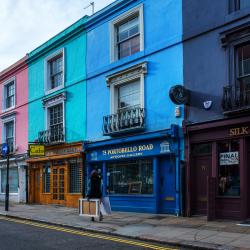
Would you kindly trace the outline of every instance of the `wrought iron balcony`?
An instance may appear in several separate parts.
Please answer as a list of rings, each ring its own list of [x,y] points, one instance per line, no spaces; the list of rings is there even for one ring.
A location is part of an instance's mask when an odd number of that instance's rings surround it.
[[[227,114],[233,113],[244,112],[248,110],[250,110],[250,83],[247,83],[242,80],[236,86],[230,85],[223,87],[223,94],[222,107],[225,113],[229,113]]]
[[[38,141],[39,143],[48,144],[57,144],[65,142],[64,128],[60,125],[53,125],[55,126],[51,126],[51,127],[49,130],[41,131],[38,133]]]
[[[123,110],[120,110],[118,113],[106,116],[103,117],[103,134],[106,135],[118,134],[122,133],[135,131],[138,130],[142,130],[144,129],[145,121],[145,111],[144,109],[139,107],[135,107],[135,108]]]

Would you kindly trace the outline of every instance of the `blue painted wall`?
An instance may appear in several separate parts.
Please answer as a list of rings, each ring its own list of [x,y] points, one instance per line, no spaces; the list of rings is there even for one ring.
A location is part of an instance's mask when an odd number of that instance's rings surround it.
[[[229,64],[229,48],[222,48],[221,37],[221,33],[241,25],[250,21],[249,12],[250,14],[250,6],[247,4],[248,0],[242,6],[241,10],[229,12],[229,4],[230,0],[213,1],[213,4],[208,0],[199,1],[195,0],[183,1],[183,35],[184,41],[183,45],[184,69],[184,86],[191,91],[191,101],[190,106],[187,106],[187,115],[186,119],[188,123],[204,122],[210,120],[215,120],[224,118],[222,107],[223,86],[234,84],[230,79]],[[206,111],[203,107],[203,101],[213,101],[211,110]]]
[[[170,87],[174,85],[183,83],[183,48],[181,43],[182,39],[182,0],[161,0],[156,2],[153,0],[147,0],[141,1],[116,1],[113,5],[126,2],[131,3],[112,13],[112,6],[107,9],[109,15],[105,15],[105,9],[98,15],[98,13],[89,19],[90,23],[98,19],[98,22],[89,27],[87,34],[87,140],[94,140],[108,138],[102,135],[102,126],[103,116],[110,114],[110,90],[107,86],[105,77],[116,72],[144,61],[148,62],[148,72],[145,76],[145,91],[144,95],[145,99],[146,119],[146,132],[159,130],[169,128],[172,123],[181,125],[183,117],[179,118],[175,118],[175,106],[170,100],[168,93]],[[123,13],[139,4],[143,4],[144,12],[144,50],[133,55],[111,63],[110,56],[110,44],[109,40],[110,32],[110,22]]]
[[[28,98],[29,104],[28,108],[29,112],[29,131],[28,138],[31,142],[38,138],[38,132],[46,129],[45,124],[45,110],[42,105],[42,98],[55,95],[66,90],[67,97],[65,104],[65,122],[66,142],[80,141],[85,139],[86,131],[86,62],[86,34],[84,30],[84,24],[88,18],[84,17],[42,45],[33,51],[29,53],[29,66],[28,70],[29,84],[29,96]],[[64,48],[65,65],[64,70],[65,79],[64,88],[45,97],[44,84],[44,72],[45,58],[61,48]]]
[[[91,142],[102,140],[110,139],[110,136],[103,136],[102,125],[103,127],[103,117],[110,114],[110,89],[107,85],[106,81],[106,77],[122,70],[143,62],[147,62],[147,73],[144,77],[144,105],[146,112],[145,124],[146,128],[142,135],[146,137],[147,133],[167,129],[173,124],[179,125],[180,135],[180,154],[178,153],[174,162],[175,170],[170,180],[166,178],[173,197],[173,201],[169,202],[169,206],[163,211],[180,214],[180,201],[181,197],[180,193],[179,170],[180,159],[183,159],[184,144],[181,129],[182,122],[184,118],[184,111],[182,106],[181,117],[175,118],[175,109],[176,105],[172,103],[169,97],[169,89],[174,85],[179,84],[183,84],[183,57],[182,34],[182,0],[136,0],[119,0],[114,3],[93,16],[89,18],[87,26],[87,132],[86,139]],[[111,22],[122,14],[134,7],[141,5],[143,5],[144,17],[144,50],[122,59],[112,62],[110,58],[110,28]],[[158,208],[159,190],[159,175],[161,167],[156,156],[154,159],[155,191],[155,196],[150,198],[126,196],[116,196],[109,198],[114,209],[130,211],[161,212]],[[120,139],[119,145],[122,145],[123,139]],[[170,165],[170,161],[166,161],[166,165]],[[124,138],[129,134],[123,134]],[[141,133],[136,133],[134,137]]]

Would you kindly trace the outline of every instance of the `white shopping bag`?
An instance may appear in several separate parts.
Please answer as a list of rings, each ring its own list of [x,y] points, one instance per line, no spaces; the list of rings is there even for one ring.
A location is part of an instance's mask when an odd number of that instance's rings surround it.
[[[100,210],[103,215],[106,215],[111,214],[111,208],[109,198],[108,196],[105,197],[104,198],[103,196],[102,201],[100,205]]]

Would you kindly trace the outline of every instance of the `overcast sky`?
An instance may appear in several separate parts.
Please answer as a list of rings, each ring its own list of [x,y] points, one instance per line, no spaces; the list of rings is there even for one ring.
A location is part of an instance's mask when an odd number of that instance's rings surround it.
[[[1,32],[0,39],[0,71],[11,65],[47,40],[80,18],[85,15],[91,15],[91,7],[84,9],[92,0],[0,0],[0,28]],[[95,11],[98,11],[115,0],[93,0],[95,3]]]

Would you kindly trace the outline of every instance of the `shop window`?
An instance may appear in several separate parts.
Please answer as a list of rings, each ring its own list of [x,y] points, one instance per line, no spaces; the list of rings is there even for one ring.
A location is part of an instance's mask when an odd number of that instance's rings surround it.
[[[240,176],[239,153],[239,141],[237,140],[230,140],[232,141],[223,142],[218,144],[218,154],[219,158],[218,163],[218,194],[221,196],[239,196],[240,194]]]
[[[18,193],[18,168],[10,168],[9,171],[9,192],[12,193]],[[1,172],[1,192],[4,193],[5,193],[6,189],[6,185],[7,171],[6,169],[2,169]]]
[[[201,144],[198,144],[192,145],[192,155],[195,156],[207,154],[211,154],[212,152],[212,144],[210,143],[205,143]]]
[[[107,165],[107,192],[110,194],[153,194],[153,164],[152,160],[138,160],[134,161],[130,161],[115,163],[111,163]]]
[[[70,193],[81,193],[82,191],[82,165],[80,161],[78,160],[72,160],[69,162],[70,176],[70,183],[69,188]]]
[[[131,55],[143,50],[144,41],[143,28],[143,9],[141,4],[140,6],[133,9],[129,11],[111,23],[111,61],[119,60],[120,59]]]
[[[50,166],[45,166],[43,169],[43,192],[46,193],[50,193],[50,175],[51,171]]]

